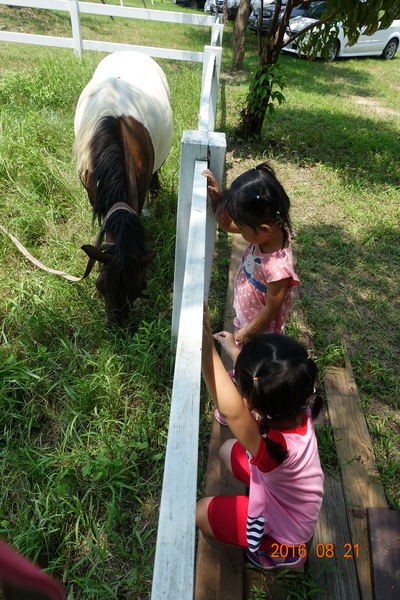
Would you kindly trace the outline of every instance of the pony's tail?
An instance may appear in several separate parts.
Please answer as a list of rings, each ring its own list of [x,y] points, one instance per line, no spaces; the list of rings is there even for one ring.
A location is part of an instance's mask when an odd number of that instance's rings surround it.
[[[318,389],[317,391],[316,389],[316,395],[313,404],[311,408],[311,417],[313,421],[318,417],[322,409],[324,403],[324,399],[323,395],[322,390]]]
[[[161,187],[158,172],[157,170],[152,176],[151,182],[149,188],[149,193],[151,198],[153,199],[157,198],[158,195]]]

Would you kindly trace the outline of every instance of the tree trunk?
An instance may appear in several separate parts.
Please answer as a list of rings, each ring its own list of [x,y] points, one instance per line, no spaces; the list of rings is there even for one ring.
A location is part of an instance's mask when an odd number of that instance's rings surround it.
[[[270,98],[270,92],[268,93],[262,106],[259,105],[254,98],[254,96],[250,90],[247,99],[247,105],[241,112],[241,119],[235,130],[236,136],[241,139],[249,139],[253,137],[259,137],[262,128]]]
[[[274,28],[268,32],[265,38],[262,38],[261,48],[259,50],[259,68],[255,77],[255,85],[250,85],[249,93],[247,97],[247,105],[241,112],[241,120],[235,131],[237,136],[243,139],[247,139],[260,136],[264,120],[270,103],[273,81],[273,70],[279,58],[281,50],[281,42],[288,23],[288,17],[282,19],[280,23]],[[257,80],[263,75],[269,73],[272,77],[270,87],[264,83],[257,85]],[[260,88],[265,88],[264,94],[260,100]]]
[[[225,26],[228,21],[228,13],[227,0],[223,0],[223,23]]]
[[[252,105],[249,103],[247,107],[241,112],[242,118],[240,122],[235,131],[236,138],[243,140],[248,140],[254,137],[258,137],[263,125],[266,109],[267,108],[263,109],[263,114],[256,115],[251,113]]]
[[[250,4],[250,0],[241,0],[235,21],[232,40],[233,44],[233,51],[232,70],[243,70],[244,58],[245,38],[249,15],[251,9]]]
[[[271,39],[267,39],[260,54],[260,65],[255,75],[254,85],[250,85],[249,92],[247,98],[247,105],[241,112],[241,120],[235,131],[236,135],[240,138],[247,139],[260,136],[266,113],[270,102],[273,83],[273,77],[272,73],[275,65],[279,57],[279,52],[273,45]],[[256,83],[266,74],[272,77],[270,86],[265,83]],[[260,100],[260,90],[263,95]]]
[[[247,99],[247,105],[241,112],[241,120],[236,129],[236,135],[241,138],[246,139],[260,136],[265,116],[270,104],[274,74],[273,76],[274,67],[278,60],[281,50],[283,37],[288,24],[291,7],[293,6],[293,0],[288,0],[288,9],[279,23],[278,18],[279,10],[282,5],[282,0],[276,0],[276,6],[273,20],[266,36],[259,39],[259,67],[256,73],[254,84],[251,83]],[[269,75],[269,84],[266,85],[265,77],[257,86],[257,81],[266,74]],[[265,87],[265,91],[260,91]]]

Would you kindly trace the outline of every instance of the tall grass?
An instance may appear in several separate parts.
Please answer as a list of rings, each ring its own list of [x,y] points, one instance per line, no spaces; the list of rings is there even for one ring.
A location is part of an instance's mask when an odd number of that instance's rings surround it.
[[[150,589],[172,380],[173,357],[170,346],[170,337],[176,209],[180,140],[183,129],[196,129],[201,83],[201,65],[161,61],[171,88],[175,130],[172,151],[161,171],[162,190],[158,199],[148,206],[142,219],[149,237],[149,247],[156,252],[148,282],[149,299],[137,302],[131,320],[135,330],[105,330],[102,302],[95,293],[94,278],[74,285],[38,270],[25,260],[5,236],[0,239],[1,330],[0,451],[0,535],[65,584],[69,598],[148,598]],[[9,44],[1,44],[0,89],[1,120],[0,156],[1,224],[8,227],[38,259],[50,266],[81,275],[87,260],[79,245],[93,241],[98,231],[92,224],[89,202],[77,178],[72,158],[73,120],[76,101],[103,54],[86,52],[81,62],[70,51]],[[10,30],[24,13],[33,17],[28,26],[69,35],[64,16],[37,11],[1,9],[10,19]],[[109,19],[112,38],[95,19],[87,19],[88,37],[96,40],[96,28],[109,39],[127,41],[127,27]],[[143,21],[140,36],[130,27],[129,40],[143,44]],[[161,32],[150,27],[151,34],[160,44]],[[195,34],[190,47],[202,48]],[[187,31],[183,34],[183,44],[187,43]]]

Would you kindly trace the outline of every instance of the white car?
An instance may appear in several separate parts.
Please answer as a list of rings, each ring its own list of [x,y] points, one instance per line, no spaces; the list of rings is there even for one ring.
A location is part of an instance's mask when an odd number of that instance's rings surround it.
[[[351,46],[348,45],[348,40],[344,35],[343,31],[339,23],[339,30],[336,39],[331,43],[327,49],[327,59],[332,60],[338,57],[375,56],[379,56],[385,59],[392,59],[399,50],[400,36],[400,19],[396,19],[389,28],[377,31],[372,35],[360,35],[357,42]],[[287,41],[293,34],[302,30],[314,21],[319,20],[325,9],[325,2],[321,1],[317,6],[306,12],[303,16],[294,18],[289,21],[289,25],[283,41]],[[297,39],[283,49],[284,51],[301,54],[301,46]]]

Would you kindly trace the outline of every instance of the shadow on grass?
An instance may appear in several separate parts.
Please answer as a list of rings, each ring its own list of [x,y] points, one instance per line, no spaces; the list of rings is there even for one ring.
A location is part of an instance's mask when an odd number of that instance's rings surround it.
[[[290,154],[298,160],[305,160],[324,164],[342,173],[350,185],[354,182],[359,183],[353,179],[356,173],[373,183],[388,185],[398,185],[400,181],[397,156],[398,152],[398,138],[399,132],[396,124],[381,120],[369,115],[357,116],[337,110],[332,112],[314,107],[309,109],[306,114],[302,110],[287,106],[281,113],[281,119],[276,121],[275,138],[277,145],[286,155]]]
[[[276,109],[273,119],[265,119],[261,143],[251,142],[251,153],[265,156],[266,144],[274,148],[274,154],[282,156],[293,162],[320,163],[339,171],[348,184],[358,183],[357,178],[362,177],[370,182],[390,186],[399,185],[400,179],[397,160],[399,132],[394,110],[387,107],[376,98],[379,92],[373,70],[356,68],[357,63],[368,59],[344,59],[329,64],[319,61],[312,62],[293,56],[282,55],[280,59],[281,73],[285,78],[287,86],[283,91],[288,101]],[[237,115],[234,119],[234,125],[229,127],[228,108],[222,80],[220,102],[221,111],[218,128],[227,132],[229,140],[234,140],[234,128],[240,121],[239,111],[244,105],[244,98],[236,109]],[[250,45],[251,49],[246,59],[247,73],[238,73],[229,79],[229,87],[242,86],[245,95],[256,49]],[[356,106],[357,98],[374,97],[358,115],[351,111],[352,105]],[[300,102],[308,108],[300,107],[294,96],[296,91],[307,93],[307,99]],[[376,69],[392,67],[377,57]],[[393,61],[399,63],[399,58]]]
[[[274,155],[279,155],[296,164],[306,163],[310,166],[317,163],[325,165],[338,172],[348,185],[359,187],[361,181],[366,181],[370,184],[384,185],[386,188],[400,185],[400,173],[398,169],[398,147],[399,131],[395,122],[385,121],[369,115],[357,116],[338,110],[334,112],[313,106],[306,111],[288,104],[279,109],[273,122],[267,121],[264,125],[264,134],[261,142],[251,142],[251,152],[257,161],[257,155],[265,156],[266,144],[273,148]],[[234,140],[234,131],[228,133],[230,140]],[[225,122],[226,112],[222,109],[222,121]],[[222,88],[222,99],[224,96],[224,89]]]
[[[346,93],[368,95],[369,91],[373,92],[374,80],[370,74],[365,71],[361,71],[355,70],[354,65],[359,59],[354,58],[348,59],[343,59],[333,62],[324,62],[323,60],[309,61],[304,57],[290,56],[283,54],[280,59],[282,72],[286,78],[288,86],[302,89],[305,88],[308,93],[313,93],[320,94],[324,96],[329,95],[337,96],[341,94],[344,85],[346,89]],[[378,57],[377,61],[383,62]]]
[[[399,308],[397,275],[400,259],[399,249],[400,235],[396,225],[379,230],[379,237],[374,226],[366,228],[359,238],[353,237],[340,226],[320,224],[302,226],[298,229],[295,247],[296,261],[302,284],[302,297],[306,307],[307,319],[314,333],[316,344],[321,352],[328,345],[340,341],[345,343],[351,358],[355,356],[361,367],[366,393],[383,401],[395,408],[399,406],[396,385],[400,351],[396,340],[399,327]]]

